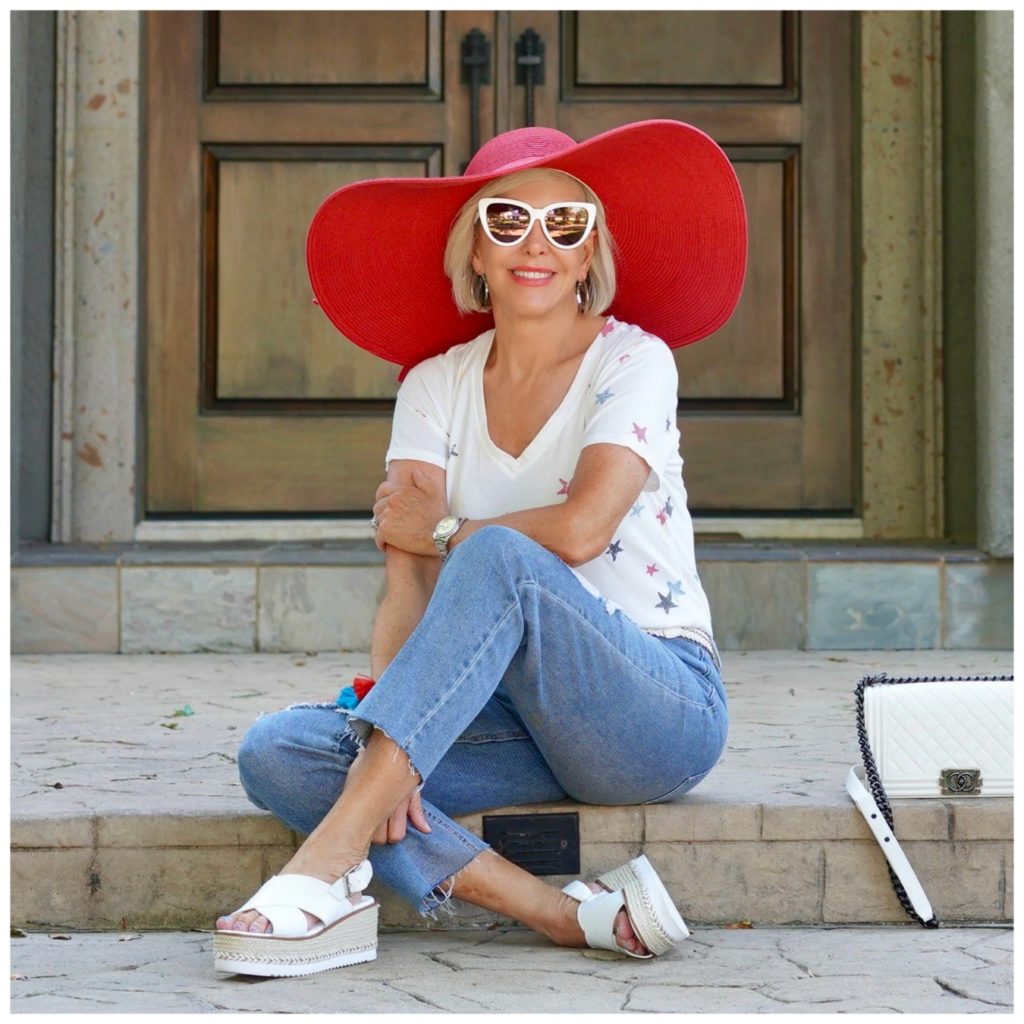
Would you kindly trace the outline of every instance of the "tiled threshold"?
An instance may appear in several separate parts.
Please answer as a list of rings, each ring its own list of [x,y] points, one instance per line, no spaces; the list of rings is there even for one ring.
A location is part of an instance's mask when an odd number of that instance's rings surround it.
[[[383,557],[369,540],[334,540],[306,542],[159,543],[143,542],[84,545],[28,545],[12,556],[12,652],[17,653],[103,652],[108,653],[368,650],[374,613],[384,590]],[[851,542],[737,541],[697,544],[698,567],[712,608],[716,637],[722,650],[787,649],[1010,649],[1012,645],[1012,560],[995,560],[974,549],[942,545]]]

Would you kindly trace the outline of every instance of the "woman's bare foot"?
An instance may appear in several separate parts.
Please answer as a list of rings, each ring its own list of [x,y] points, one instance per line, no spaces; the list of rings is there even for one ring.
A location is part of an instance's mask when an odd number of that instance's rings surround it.
[[[558,893],[559,903],[559,912],[554,926],[545,931],[548,937],[557,944],[574,948],[586,948],[588,944],[578,920],[579,901],[565,893]],[[616,942],[622,948],[642,956],[649,952],[635,932],[626,910],[622,908],[616,916],[613,930]],[[588,888],[595,893],[610,891],[597,882],[588,882]]]
[[[338,880],[344,873],[364,859],[365,854],[346,853],[339,850],[332,851],[329,857],[319,856],[316,850],[306,849],[311,845],[308,841],[277,874],[302,874],[318,878],[330,884]],[[239,914],[224,915],[216,920],[216,930],[230,930],[257,933],[272,933],[271,921],[254,910]],[[307,927],[312,928],[320,921],[314,916],[306,912]]]

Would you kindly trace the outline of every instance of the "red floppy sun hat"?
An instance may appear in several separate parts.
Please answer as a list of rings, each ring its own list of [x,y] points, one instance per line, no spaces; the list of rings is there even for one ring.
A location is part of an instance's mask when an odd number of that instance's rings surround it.
[[[649,120],[617,127],[578,144],[561,131],[538,126],[503,133],[483,145],[460,177],[379,179],[348,184],[325,199],[311,221],[307,243],[307,264],[315,298],[335,327],[359,347],[406,368],[468,340],[494,325],[490,313],[461,314],[442,264],[449,231],[460,209],[487,181],[527,168],[544,167],[566,172],[586,183],[601,199],[616,248],[617,293],[607,312],[621,321],[636,323],[674,348],[705,338],[725,323],[738,301],[745,273],[747,246],[746,212],[736,174],[722,149],[704,132],[676,120]]]

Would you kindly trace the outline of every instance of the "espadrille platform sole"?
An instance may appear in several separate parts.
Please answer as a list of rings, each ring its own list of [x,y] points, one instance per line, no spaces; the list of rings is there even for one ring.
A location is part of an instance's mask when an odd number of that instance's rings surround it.
[[[252,933],[227,929],[214,931],[214,967],[221,972],[276,977],[300,976],[376,959],[379,906],[373,898],[360,894],[372,878],[372,865],[365,859],[332,883],[312,876],[297,874],[277,875],[268,880],[252,898],[233,913],[237,915],[253,910],[266,917],[272,926],[269,933]],[[306,914],[318,920],[311,928]]]
[[[609,889],[621,891],[633,929],[648,950],[657,956],[667,953],[677,944],[689,936],[689,930],[674,904],[669,893],[646,857],[642,855],[625,865],[598,876],[598,881]]]
[[[270,977],[286,977],[301,976],[375,960],[377,955],[377,936],[379,905],[373,900],[370,905],[356,911],[324,930],[308,938],[285,938],[240,932],[218,931],[214,934],[214,967],[219,972]]]

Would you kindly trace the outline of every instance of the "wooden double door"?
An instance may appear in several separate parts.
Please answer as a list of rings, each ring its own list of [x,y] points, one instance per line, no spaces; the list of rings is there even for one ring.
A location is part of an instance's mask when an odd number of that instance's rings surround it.
[[[746,199],[750,228],[749,275],[733,318],[712,337],[678,351],[682,445],[692,509],[704,514],[844,512],[854,507],[851,178],[851,14],[829,12],[494,12],[150,12],[146,17],[146,136],[147,510],[150,515],[365,513],[381,478],[398,368],[370,356],[339,336],[313,303],[303,257],[306,230],[319,201],[342,184],[371,177],[458,175],[478,143],[527,122],[555,126],[578,140],[630,121],[663,116],[692,123],[719,141],[734,162]]]

